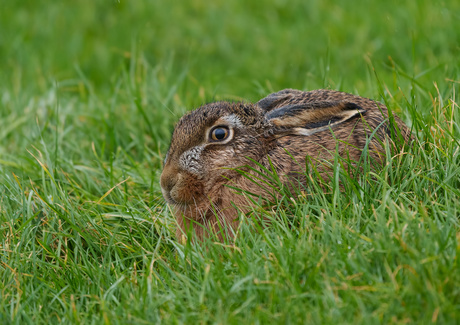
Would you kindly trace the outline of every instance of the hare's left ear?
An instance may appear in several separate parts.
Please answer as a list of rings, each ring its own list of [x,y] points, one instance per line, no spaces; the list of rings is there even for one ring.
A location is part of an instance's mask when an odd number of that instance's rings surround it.
[[[302,135],[308,135],[325,130],[338,125],[354,117],[360,116],[367,111],[353,102],[340,101],[336,102],[332,101],[323,101],[321,102],[313,102],[302,104],[290,105],[277,108],[270,111],[265,114],[265,119],[273,128],[272,133],[282,135],[287,134]]]
[[[256,105],[262,108],[264,112],[268,112],[272,110],[281,104],[281,103],[296,99],[296,98],[301,99],[306,94],[305,92],[293,89],[285,89],[274,93],[273,93],[262,99],[257,102]]]

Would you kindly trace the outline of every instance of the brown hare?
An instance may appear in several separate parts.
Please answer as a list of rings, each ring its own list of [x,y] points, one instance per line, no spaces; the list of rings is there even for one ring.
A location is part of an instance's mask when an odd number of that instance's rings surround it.
[[[175,127],[161,177],[161,187],[165,199],[172,206],[178,223],[177,235],[180,239],[190,226],[198,238],[203,238],[222,229],[233,230],[238,226],[238,209],[247,213],[252,205],[247,197],[236,192],[234,187],[265,198],[269,197],[268,189],[257,185],[235,169],[243,167],[250,174],[262,166],[270,169],[274,168],[281,181],[289,186],[305,183],[305,158],[309,158],[326,178],[331,171],[331,162],[336,154],[358,162],[364,149],[370,158],[380,164],[385,160],[385,151],[382,145],[387,139],[391,142],[398,137],[404,140],[410,139],[410,130],[396,117],[389,119],[387,108],[382,104],[369,99],[341,92],[328,90],[316,90],[307,92],[286,89],[270,95],[256,103],[232,102],[218,102],[205,105],[183,116]],[[225,232],[231,236],[232,231]]]

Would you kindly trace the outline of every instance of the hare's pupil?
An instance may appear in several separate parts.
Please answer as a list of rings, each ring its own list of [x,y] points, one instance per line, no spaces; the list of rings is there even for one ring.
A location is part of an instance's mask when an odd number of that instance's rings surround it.
[[[215,129],[212,132],[212,139],[218,141],[226,139],[228,135],[228,130],[225,128],[220,127]]]
[[[222,128],[219,128],[215,130],[215,135],[217,139],[222,140],[224,137],[225,139],[226,131],[226,130]]]

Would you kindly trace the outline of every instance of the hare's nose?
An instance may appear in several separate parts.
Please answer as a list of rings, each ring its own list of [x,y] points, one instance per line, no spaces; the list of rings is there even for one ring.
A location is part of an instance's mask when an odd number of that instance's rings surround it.
[[[166,167],[163,171],[161,175],[160,182],[161,187],[166,191],[169,192],[173,189],[176,184],[178,180],[178,175],[177,171],[173,170],[172,168],[168,168]]]

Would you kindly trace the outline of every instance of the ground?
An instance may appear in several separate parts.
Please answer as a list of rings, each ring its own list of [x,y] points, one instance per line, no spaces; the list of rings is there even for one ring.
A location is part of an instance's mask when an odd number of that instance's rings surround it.
[[[457,323],[460,316],[460,234],[459,227],[460,197],[460,115],[458,95],[460,83],[460,1],[283,1],[201,1],[157,2],[107,1],[50,2],[41,0],[3,2],[0,18],[0,324],[55,323],[248,323]],[[419,142],[413,148],[395,153],[380,171],[365,170],[354,181],[339,169],[325,194],[313,176],[309,193],[283,199],[268,208],[256,210],[251,219],[244,218],[236,240],[222,244],[209,241],[198,245],[176,241],[174,218],[161,196],[158,180],[174,123],[187,111],[206,102],[225,99],[254,101],[282,88],[311,89],[330,88],[380,100],[411,126]],[[260,227],[260,216],[274,216],[270,227]]]

